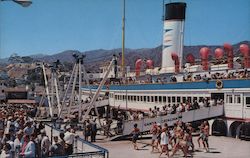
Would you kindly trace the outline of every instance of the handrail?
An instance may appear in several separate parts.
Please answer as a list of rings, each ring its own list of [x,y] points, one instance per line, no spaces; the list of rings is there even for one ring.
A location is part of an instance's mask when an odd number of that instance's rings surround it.
[[[143,118],[142,120],[138,120],[123,122],[124,129],[123,131],[123,135],[127,135],[132,132],[133,126],[136,122],[138,124],[138,128],[143,132],[144,131],[149,131],[153,122],[157,122],[162,124],[164,123],[168,123],[169,126],[172,126],[176,120],[180,120],[186,123],[187,122],[191,122],[199,120],[217,117],[222,116],[224,113],[224,106],[222,105],[217,105],[219,106],[214,106],[206,108],[198,109],[185,112],[172,114],[168,115],[160,116],[152,118]]]
[[[165,114],[161,114],[160,116],[156,116],[152,117],[148,116],[147,115],[143,117],[143,119],[152,118],[163,117],[168,115],[177,114],[181,114],[182,116],[183,113],[197,110],[204,109],[208,108],[210,111],[211,107],[222,106],[224,106],[224,104],[216,104],[218,105],[214,105],[205,107],[205,106],[201,108],[194,109],[190,110],[186,110],[182,112],[169,113]],[[124,122],[128,122],[139,121],[139,119],[135,119],[137,120],[124,120]],[[149,112],[148,109],[147,112]]]
[[[104,157],[105,158],[109,158],[109,151],[106,149],[97,145],[96,145],[84,140],[83,138],[79,137],[78,138],[77,136],[76,141],[80,141],[83,144],[85,144],[90,146],[98,150],[99,151],[89,152],[84,152],[74,153],[70,155],[60,156],[56,156],[57,158],[72,157],[82,156],[87,155],[85,156],[91,155],[95,155],[95,153],[98,154],[98,153],[103,155]],[[53,129],[51,130],[55,130],[59,132],[64,132],[63,130],[53,127],[54,126],[47,123],[44,124],[51,128]],[[50,123],[52,123],[51,121]]]
[[[109,153],[110,152],[106,149],[97,145],[84,140],[84,139],[79,137],[78,139],[82,142],[83,142],[88,145],[90,145],[92,147],[99,149],[105,153]]]

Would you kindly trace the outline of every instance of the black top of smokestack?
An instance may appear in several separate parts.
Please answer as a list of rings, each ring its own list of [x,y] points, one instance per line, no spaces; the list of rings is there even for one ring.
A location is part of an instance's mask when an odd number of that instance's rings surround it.
[[[165,4],[165,20],[183,20],[185,19],[185,15],[186,3],[181,3],[181,2],[179,3],[173,3]]]

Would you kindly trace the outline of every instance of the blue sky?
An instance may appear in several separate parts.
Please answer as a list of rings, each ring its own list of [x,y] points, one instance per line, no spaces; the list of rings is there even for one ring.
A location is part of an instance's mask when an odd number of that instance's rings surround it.
[[[54,54],[68,49],[84,51],[98,49],[112,49],[121,47],[122,5],[122,0],[32,0],[33,4],[29,8],[24,8],[10,1],[0,2],[0,58],[8,57],[14,53],[23,56],[33,54]],[[220,45],[226,42],[235,43],[245,40],[250,40],[250,0],[172,0],[172,2],[187,2],[187,11],[186,16],[184,45],[193,45],[206,44],[204,45],[216,44]],[[158,46],[162,43],[162,0],[126,0],[126,48],[152,48]],[[166,3],[171,1],[165,0]]]

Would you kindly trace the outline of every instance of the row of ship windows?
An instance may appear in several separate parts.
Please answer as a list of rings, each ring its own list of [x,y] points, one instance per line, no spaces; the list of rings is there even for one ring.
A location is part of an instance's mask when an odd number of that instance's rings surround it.
[[[242,99],[240,95],[226,95],[226,101],[225,99],[226,103],[231,104],[241,104],[243,100]],[[250,97],[245,97],[245,101],[246,107],[250,107]]]
[[[240,104],[241,102],[241,96],[239,95],[233,95],[235,96],[231,95],[226,95],[226,103],[231,103]],[[233,98],[234,98],[234,99],[233,100]]]
[[[128,95],[127,98],[128,101],[133,101],[150,102],[156,102],[173,103],[179,103],[188,101],[192,103],[192,102],[196,100],[198,101],[202,99],[204,99],[204,97],[189,97],[169,96],[134,96]],[[230,103],[241,104],[241,96],[239,95],[226,95],[226,103]],[[110,94],[110,98],[115,98],[115,100],[121,100],[125,101],[126,99],[126,95],[116,95]],[[246,97],[246,104],[249,105],[250,105],[250,97]],[[209,100],[211,98],[209,97],[205,97]]]
[[[204,99],[204,97],[190,97],[168,96],[135,96],[127,95],[127,100],[129,101],[133,101],[150,102],[157,102],[162,103],[160,102],[167,103],[179,103],[183,102],[183,103],[187,101],[191,102],[191,103],[196,100],[197,101]],[[126,95],[116,95],[110,94],[110,98],[115,98],[115,100],[121,100],[125,101],[126,99]],[[206,98],[209,100],[209,97]]]
[[[226,103],[227,103],[231,104],[229,103],[233,104],[231,103],[237,104],[241,104],[242,102],[241,96],[239,95],[233,95],[235,96],[231,95],[226,95]],[[246,97],[245,100],[246,107],[250,107],[250,97]]]

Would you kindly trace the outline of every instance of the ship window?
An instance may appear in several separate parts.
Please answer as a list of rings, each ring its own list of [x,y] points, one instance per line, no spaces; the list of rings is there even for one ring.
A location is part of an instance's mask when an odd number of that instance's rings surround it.
[[[175,103],[176,102],[176,98],[174,97],[172,97],[172,102]]]
[[[249,107],[250,107],[250,97],[246,97],[246,106]]]
[[[140,101],[143,101],[143,96],[140,96]]]
[[[181,101],[180,97],[177,97],[177,102],[180,103]]]
[[[155,97],[151,96],[151,102],[154,102],[154,98]]]
[[[144,96],[144,102],[146,102],[146,98],[148,97]]]
[[[125,95],[123,95],[123,100],[125,100]]]
[[[189,103],[192,103],[192,101],[191,97],[188,97],[187,100]]]
[[[132,100],[131,99],[131,96],[128,96],[128,101]]]
[[[137,101],[140,101],[140,96],[137,96]]]
[[[186,97],[182,97],[182,102],[185,103],[186,103]]]
[[[203,97],[199,97],[199,101],[203,101]]]
[[[166,103],[166,96],[163,96],[163,102]]]
[[[168,103],[171,103],[171,97],[168,97]]]
[[[136,96],[133,96],[133,101],[136,101]]]
[[[227,95],[227,103],[233,103],[232,95]]]
[[[159,96],[159,102],[162,102],[162,96]]]
[[[158,102],[158,96],[155,96],[155,102]]]
[[[147,96],[147,102],[150,102],[150,96]]]
[[[116,101],[118,97],[116,96],[118,95],[115,95],[115,99]]]
[[[195,101],[196,100],[197,102],[197,97],[193,97],[193,101]]]
[[[240,95],[235,95],[235,100],[234,98],[235,103],[241,103],[241,99]]]

